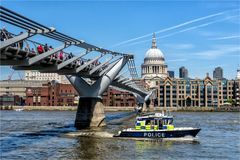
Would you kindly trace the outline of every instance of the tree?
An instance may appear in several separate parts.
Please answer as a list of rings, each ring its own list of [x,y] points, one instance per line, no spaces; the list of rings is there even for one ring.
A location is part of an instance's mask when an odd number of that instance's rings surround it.
[[[228,98],[226,102],[231,104],[231,106],[235,106],[236,105],[236,101],[231,98],[229,98],[229,100]]]

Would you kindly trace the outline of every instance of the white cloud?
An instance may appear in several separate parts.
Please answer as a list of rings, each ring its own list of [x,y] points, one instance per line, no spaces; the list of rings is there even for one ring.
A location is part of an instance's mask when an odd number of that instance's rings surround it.
[[[155,31],[156,34],[161,33],[175,29],[191,24],[197,22],[208,19],[222,15],[226,13],[227,12],[229,11],[223,11],[225,12],[221,12],[217,13],[202,17],[191,20],[177,25],[167,28],[157,31]],[[150,33],[148,34],[134,38],[124,41],[121,42],[113,45],[113,47],[119,46],[131,42],[144,38],[151,36],[152,36],[152,33]]]
[[[239,15],[235,16],[230,16],[220,19],[212,21],[198,25],[190,27],[185,29],[170,33],[171,34],[167,34],[156,38],[157,39],[161,39],[173,36],[174,35],[185,32],[198,29],[203,27],[207,27],[208,26],[216,23],[221,22],[237,17],[239,17]],[[129,46],[135,45],[137,44],[144,43],[150,41],[151,41],[151,39],[147,39],[147,40],[138,41],[131,43],[126,44],[126,43],[120,45]]]
[[[187,61],[187,59],[183,58],[182,59],[178,59],[166,60],[169,62],[174,62]]]
[[[232,18],[239,17],[239,15],[235,16],[229,16],[225,18],[213,21],[212,21],[198,25],[191,27],[178,31],[172,33],[156,38],[156,39],[169,37],[174,35],[177,34],[192,30],[193,30],[204,27],[209,26],[209,25],[224,21],[225,21]]]
[[[230,36],[220,37],[208,39],[211,40],[220,40],[233,39],[239,39],[240,37],[240,35],[236,35],[234,36]]]
[[[183,49],[191,49],[195,47],[195,45],[188,43],[184,44],[165,44],[164,46],[176,49],[180,50]]]
[[[221,34],[215,31],[209,31],[203,30],[199,30],[195,32],[202,36],[209,37],[218,35]]]
[[[240,46],[234,45],[217,45],[212,47],[216,49],[214,49],[205,51],[194,53],[194,55],[199,56],[201,56],[198,58],[205,59],[215,59],[221,56],[228,54],[228,55],[233,53],[240,52]],[[239,55],[239,53],[236,54]]]

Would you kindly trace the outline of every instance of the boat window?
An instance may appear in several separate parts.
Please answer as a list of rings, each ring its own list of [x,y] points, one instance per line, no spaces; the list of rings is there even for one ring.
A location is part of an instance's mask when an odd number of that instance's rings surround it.
[[[163,120],[159,120],[159,128],[162,128],[163,124]]]
[[[163,125],[166,125],[167,123],[167,119],[163,119]]]
[[[150,125],[150,120],[146,120],[146,125]]]
[[[173,119],[169,119],[168,122],[169,125],[173,123]]]
[[[157,121],[158,122],[155,118],[155,120],[154,124],[157,125],[158,125]]]
[[[151,120],[151,125],[154,125],[155,121],[153,120]]]

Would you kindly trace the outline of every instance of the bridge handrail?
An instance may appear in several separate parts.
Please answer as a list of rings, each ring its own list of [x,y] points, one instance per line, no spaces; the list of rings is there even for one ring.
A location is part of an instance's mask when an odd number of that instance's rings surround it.
[[[62,33],[55,30],[53,32],[53,29],[45,26],[30,19],[12,11],[2,6],[0,6],[0,20],[1,20],[7,23],[17,26],[21,28],[29,31],[32,30],[36,30],[41,29],[39,30],[46,31],[44,30],[51,31],[44,34],[42,35],[59,41],[66,43],[80,47],[85,49],[88,51],[96,51],[100,52],[104,54],[109,54],[123,56],[131,56],[133,55],[121,53],[104,49],[100,47],[95,46],[85,42],[83,40],[79,40]]]
[[[44,45],[44,44],[28,39],[26,39],[22,41],[27,44],[25,49],[24,50],[24,46],[23,44],[22,50],[20,47],[20,43],[22,42],[18,42],[16,46],[17,46],[18,50],[19,49],[23,51],[27,51],[28,52],[26,56],[26,57],[30,54],[28,53],[36,53],[36,55],[40,53],[37,52],[37,45],[45,46]],[[0,29],[0,33],[1,31],[5,36],[8,39],[12,37],[14,37],[18,35],[16,34],[15,34],[3,29]],[[33,44],[35,49],[34,52],[32,52],[32,51],[29,46],[29,45],[28,41],[29,42]],[[63,51],[64,54],[68,56],[71,54],[67,52],[65,52]],[[87,61],[87,59],[83,58],[80,59],[85,62]],[[60,52],[56,53],[57,54]]]

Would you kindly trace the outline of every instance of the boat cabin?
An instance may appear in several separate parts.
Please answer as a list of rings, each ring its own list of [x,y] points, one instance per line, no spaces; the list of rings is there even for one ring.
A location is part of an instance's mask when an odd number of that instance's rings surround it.
[[[167,116],[160,113],[157,113],[153,114],[140,116],[136,118],[135,129],[138,130],[159,130],[163,129],[172,130],[174,129],[173,120],[173,116]]]

